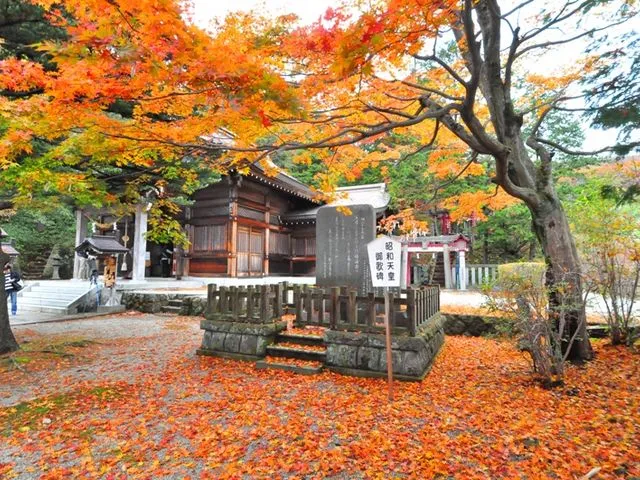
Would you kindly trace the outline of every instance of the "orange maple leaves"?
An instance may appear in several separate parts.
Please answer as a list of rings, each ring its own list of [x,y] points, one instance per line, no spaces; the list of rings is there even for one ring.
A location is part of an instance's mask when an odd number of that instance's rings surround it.
[[[195,323],[180,317],[186,327],[135,341],[103,340],[92,349],[100,356],[89,366],[98,378],[81,384],[70,380],[84,371],[75,365],[60,369],[54,377],[72,375],[66,385],[48,385],[58,391],[20,407],[18,415],[13,407],[0,408],[0,443],[4,455],[0,470],[7,480],[19,474],[45,479],[74,478],[160,478],[168,476],[197,479],[290,478],[345,476],[352,478],[488,478],[574,478],[601,466],[600,479],[639,475],[640,455],[634,443],[640,430],[636,413],[640,407],[634,375],[639,363],[632,351],[596,344],[596,360],[581,368],[569,368],[566,388],[548,392],[530,381],[527,363],[509,342],[480,338],[449,337],[429,376],[421,383],[398,383],[396,402],[388,404],[384,381],[349,377],[326,373],[313,377],[257,370],[249,363],[193,356],[199,337]],[[47,377],[14,378],[4,375],[0,390],[37,388]],[[122,366],[128,372],[126,380],[116,380],[119,367],[103,359],[131,359],[141,357]],[[158,348],[170,336],[175,343]],[[149,322],[142,317],[129,322]]]

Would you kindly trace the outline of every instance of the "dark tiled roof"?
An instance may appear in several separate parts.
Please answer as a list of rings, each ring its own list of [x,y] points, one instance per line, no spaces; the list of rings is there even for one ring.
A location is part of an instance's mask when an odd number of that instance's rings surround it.
[[[251,165],[249,176],[274,187],[284,191],[301,197],[314,203],[319,203],[314,199],[315,195],[310,187],[291,176],[281,171],[276,176],[269,176],[261,165],[257,164]]]
[[[107,236],[93,236],[87,238],[78,246],[75,249],[78,254],[86,258],[89,254],[94,255],[110,255],[122,253],[126,253],[130,250],[121,244],[113,237]]]

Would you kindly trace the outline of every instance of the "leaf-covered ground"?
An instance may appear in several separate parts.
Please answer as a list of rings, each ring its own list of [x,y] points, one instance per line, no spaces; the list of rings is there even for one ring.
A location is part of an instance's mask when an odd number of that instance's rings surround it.
[[[327,372],[313,377],[255,369],[251,364],[194,355],[201,337],[197,318],[124,315],[108,319],[15,328],[26,350],[0,360],[0,479],[184,479],[322,478],[337,479],[382,478],[481,478],[572,479],[600,466],[599,478],[632,478],[640,476],[640,397],[638,389],[640,355],[596,342],[596,360],[583,367],[570,367],[566,387],[550,392],[531,382],[526,361],[509,343],[483,338],[449,337],[428,378],[420,383],[396,383],[396,402],[388,404],[385,381],[345,377]]]

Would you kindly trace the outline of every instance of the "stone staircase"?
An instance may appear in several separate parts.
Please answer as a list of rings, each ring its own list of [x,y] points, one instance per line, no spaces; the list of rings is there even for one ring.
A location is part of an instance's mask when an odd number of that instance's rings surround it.
[[[183,304],[183,300],[181,299],[171,299],[173,300],[169,300],[169,304],[161,307],[161,312],[164,313],[176,314],[177,315],[181,313],[182,308]]]
[[[326,347],[323,341],[323,337],[319,335],[313,335],[293,333],[288,333],[285,331],[278,335],[274,344],[267,347],[267,357],[263,360],[256,361],[256,368],[263,369],[272,369],[290,371],[301,374],[310,375],[319,373],[323,370],[326,357]]]
[[[41,279],[47,262],[47,258],[39,256],[32,260],[26,265],[21,267],[21,274],[24,280],[28,280]]]
[[[52,314],[56,314],[62,316],[77,313],[78,304],[90,290],[90,285],[86,282],[79,282],[75,284],[68,282],[56,286],[56,282],[37,282],[30,285],[28,284],[18,295],[18,307],[19,311],[32,312],[40,312]]]

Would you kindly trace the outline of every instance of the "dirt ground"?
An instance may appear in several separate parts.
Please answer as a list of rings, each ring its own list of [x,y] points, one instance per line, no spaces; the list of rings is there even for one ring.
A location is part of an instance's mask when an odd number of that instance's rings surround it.
[[[424,382],[396,384],[396,400],[388,403],[386,381],[339,376],[329,372],[307,378],[286,372],[256,370],[253,364],[194,355],[202,337],[198,318],[130,313],[109,317],[14,327],[23,350],[0,358],[0,479],[239,479],[267,478],[310,479],[411,478],[468,479],[472,478],[573,479],[599,467],[597,478],[628,479],[640,477],[640,393],[639,389],[640,355],[596,341],[596,359],[582,367],[569,367],[565,387],[547,391],[531,380],[529,363],[509,342],[483,338],[450,337]]]

